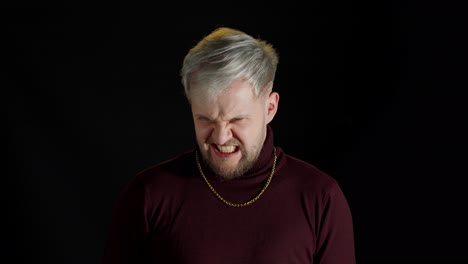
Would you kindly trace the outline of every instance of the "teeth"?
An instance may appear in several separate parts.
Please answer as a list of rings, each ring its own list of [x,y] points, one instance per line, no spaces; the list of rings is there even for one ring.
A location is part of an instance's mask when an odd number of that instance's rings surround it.
[[[234,146],[223,146],[217,145],[217,147],[220,152],[227,153],[231,153],[235,151],[236,147]]]

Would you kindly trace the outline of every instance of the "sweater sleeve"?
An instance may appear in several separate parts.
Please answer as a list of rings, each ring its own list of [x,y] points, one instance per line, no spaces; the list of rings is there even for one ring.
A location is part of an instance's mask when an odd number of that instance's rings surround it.
[[[101,264],[137,264],[142,263],[145,258],[145,246],[149,231],[146,211],[147,207],[146,191],[141,181],[136,177],[132,179],[121,193],[113,209],[112,218],[104,248]]]
[[[319,221],[319,231],[317,235],[317,250],[315,256],[314,263],[327,264],[356,264],[355,256],[354,235],[352,217],[348,203],[339,185],[335,182],[331,187],[329,191],[324,194],[322,202],[323,211]]]

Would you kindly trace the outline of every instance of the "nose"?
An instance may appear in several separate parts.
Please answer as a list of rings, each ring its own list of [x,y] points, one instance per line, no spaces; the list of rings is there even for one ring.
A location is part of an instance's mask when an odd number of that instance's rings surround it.
[[[227,124],[216,124],[215,127],[212,132],[212,139],[213,143],[217,144],[222,145],[226,144],[232,137],[232,132],[230,126]]]

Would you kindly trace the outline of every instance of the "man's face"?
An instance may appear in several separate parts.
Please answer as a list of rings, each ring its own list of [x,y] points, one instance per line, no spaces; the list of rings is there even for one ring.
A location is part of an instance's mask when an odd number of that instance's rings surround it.
[[[275,92],[258,97],[254,95],[252,86],[246,81],[239,80],[233,82],[227,90],[213,100],[207,100],[201,87],[193,87],[191,95],[191,105],[197,141],[203,160],[217,175],[226,179],[232,179],[241,176],[255,163],[262,148],[266,135],[266,126],[273,118],[276,112],[279,95]]]

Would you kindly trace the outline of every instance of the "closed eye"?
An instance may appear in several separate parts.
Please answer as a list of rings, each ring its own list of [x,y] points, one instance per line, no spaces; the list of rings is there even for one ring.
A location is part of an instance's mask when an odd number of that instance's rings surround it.
[[[198,115],[197,120],[205,122],[210,122],[212,121],[208,118],[203,116],[199,116]]]
[[[245,120],[247,118],[243,117],[237,117],[230,120],[232,123],[237,123]]]

